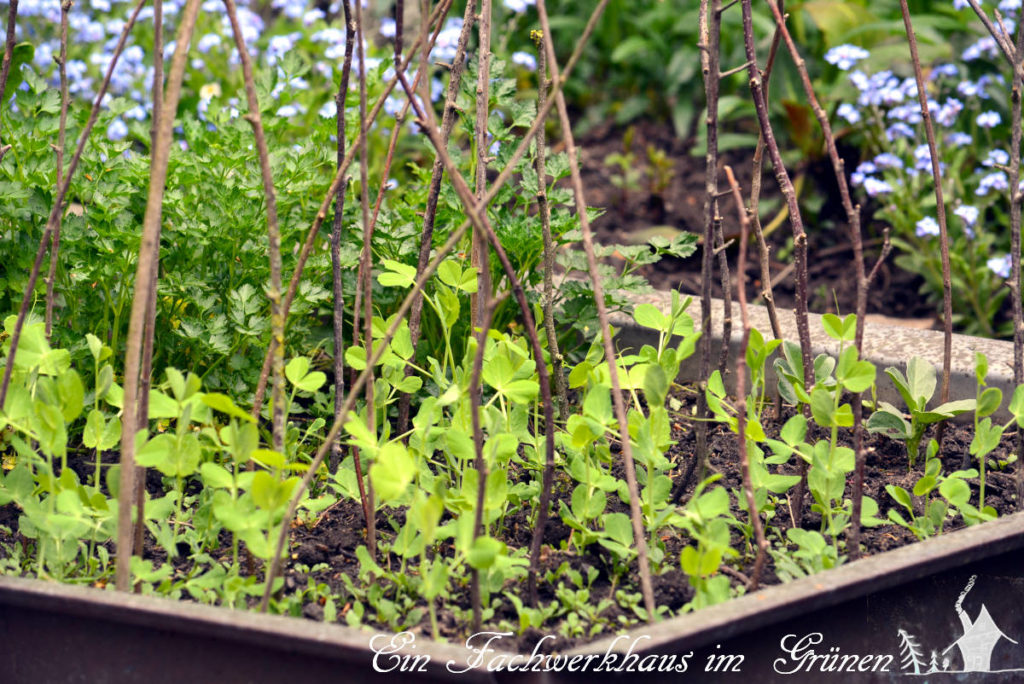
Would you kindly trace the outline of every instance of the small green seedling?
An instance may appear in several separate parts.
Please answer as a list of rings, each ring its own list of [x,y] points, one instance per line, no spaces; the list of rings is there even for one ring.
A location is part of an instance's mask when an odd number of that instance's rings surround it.
[[[933,424],[975,410],[977,402],[974,398],[947,402],[931,409],[926,408],[936,389],[936,370],[930,363],[915,355],[908,363],[906,376],[893,366],[884,371],[892,380],[905,403],[910,414],[909,423],[901,411],[887,402],[878,402],[878,408],[867,421],[867,428],[870,432],[881,433],[891,438],[906,441],[910,469],[915,465],[924,433],[928,425]]]

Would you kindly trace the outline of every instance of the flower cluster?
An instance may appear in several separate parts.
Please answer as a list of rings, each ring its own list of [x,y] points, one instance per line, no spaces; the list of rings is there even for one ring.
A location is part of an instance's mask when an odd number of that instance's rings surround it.
[[[943,183],[951,247],[958,255],[953,264],[953,279],[974,290],[978,301],[998,300],[1002,281],[1009,276],[1008,194],[1010,189],[1007,117],[1005,91],[1009,76],[992,69],[1009,70],[993,38],[986,36],[970,41],[954,61],[926,66],[926,98],[928,113],[935,129],[939,174]],[[942,282],[938,269],[937,237],[940,233],[935,206],[932,172],[932,152],[927,142],[916,81],[884,67],[874,68],[871,52],[855,45],[842,45],[829,49],[824,59],[843,73],[840,78],[848,84],[847,93],[835,107],[835,117],[863,140],[861,160],[850,176],[851,184],[878,207],[877,215],[892,225],[894,242],[903,250],[900,265],[923,274],[934,296]],[[1005,0],[999,4],[1006,30],[1012,33],[1020,14],[1021,0]],[[957,316],[964,320],[991,317],[991,313],[962,307]],[[954,7],[968,7],[967,2],[954,2]]]
[[[277,117],[309,123],[305,116],[335,117],[337,108],[334,97],[346,48],[346,32],[338,19],[342,14],[340,0],[333,0],[329,7],[311,0],[270,0],[274,20],[265,22],[263,4],[250,0],[236,0],[240,30],[258,73],[273,73],[270,94],[277,102],[272,110]],[[213,127],[211,109],[224,111],[231,117],[237,116],[241,100],[240,59],[223,0],[203,0],[186,75],[186,101],[195,103],[197,117]],[[134,7],[128,0],[85,0],[73,4],[69,13],[69,58],[66,64],[70,94],[87,102],[92,99],[112,59],[114,48]],[[153,14],[153,7],[144,7],[111,76],[109,98],[126,97],[137,105],[108,123],[105,130],[110,140],[122,140],[130,135],[132,121],[144,122],[150,117],[153,74],[151,48],[145,40]],[[22,0],[19,8],[18,39],[31,41],[36,47],[32,67],[54,87],[60,81],[53,57],[59,53],[60,0]],[[367,34],[363,45],[367,72],[387,79],[393,76],[390,56],[397,26],[392,18],[373,19],[373,13],[367,10]],[[452,16],[442,28],[430,56],[431,63],[450,63],[454,58],[463,19]],[[164,58],[170,60],[177,48],[172,37],[185,0],[163,0]],[[526,51],[511,54],[511,62],[528,72],[536,70],[536,57]],[[514,15],[526,12],[536,0],[504,0],[503,7]],[[402,110],[405,99],[399,88],[386,102],[385,112],[392,116]],[[444,87],[439,77],[431,78],[431,96],[435,101],[443,95]],[[418,68],[416,58],[408,67],[407,75],[411,81]],[[358,61],[353,59],[353,76],[358,75]],[[352,77],[351,88],[357,88],[357,79]]]

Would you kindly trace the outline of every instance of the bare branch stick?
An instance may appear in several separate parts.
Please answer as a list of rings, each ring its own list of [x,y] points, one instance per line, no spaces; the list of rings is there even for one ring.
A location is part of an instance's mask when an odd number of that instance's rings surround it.
[[[158,251],[163,199],[171,144],[173,140],[173,125],[181,91],[181,86],[190,44],[199,9],[199,0],[188,0],[182,11],[176,38],[176,48],[169,75],[158,137],[153,143],[150,181],[135,280],[135,288],[126,343],[121,446],[121,461],[116,568],[116,586],[119,591],[129,591],[131,582],[130,560],[134,534],[131,511],[135,495],[135,442],[138,429],[138,394],[141,356],[149,285],[153,284],[152,270],[156,268],[156,255]],[[139,520],[137,525],[143,525],[145,521]]]
[[[586,256],[601,328],[601,335],[612,388],[611,394],[621,437],[621,444],[625,473],[630,499],[630,513],[637,551],[641,590],[649,622],[654,622],[656,615],[647,550],[647,532],[643,521],[627,417],[618,375],[618,366],[611,338],[611,331],[604,299],[604,293],[595,255],[582,182],[578,165],[578,157],[564,96],[560,90],[556,92],[556,103],[569,162],[577,212],[582,234],[582,241]],[[544,45],[553,78],[559,81],[559,75],[551,32],[544,0],[537,0],[537,8],[543,33]],[[549,421],[548,431],[550,436],[551,429]]]
[[[767,103],[762,86],[761,74],[756,65],[756,53],[753,30],[751,0],[742,0],[743,25],[744,41],[747,59],[750,64],[748,69],[750,86],[761,131],[764,137],[765,147],[774,170],[777,181],[787,203],[794,240],[794,256],[796,279],[794,315],[797,327],[803,361],[805,387],[810,388],[813,383],[813,373],[807,303],[807,239],[795,190],[781,157],[771,124]],[[801,479],[794,496],[795,518],[799,524],[803,517],[803,502],[806,489],[806,463],[800,458]]]
[[[66,141],[66,133],[69,96],[66,65],[67,57],[68,25],[68,16],[73,3],[69,0],[61,0],[60,44],[59,53],[56,60],[59,72],[61,103],[59,119],[58,141],[56,148],[56,188],[60,187],[62,179]],[[53,234],[50,250],[50,262],[46,285],[45,331],[48,340],[51,335],[52,329],[56,273],[59,257],[60,234],[63,214],[63,210],[58,218]]]
[[[695,430],[695,457],[677,478],[673,490],[673,502],[679,502],[694,473],[699,481],[704,477],[707,459],[708,407],[703,389],[711,372],[711,349],[713,318],[711,305],[713,262],[716,236],[715,232],[718,190],[717,183],[717,121],[719,80],[716,76],[718,71],[720,33],[710,36],[709,12],[714,12],[720,28],[720,0],[714,0],[714,6],[707,0],[701,0],[698,12],[698,31],[700,50],[701,71],[705,89],[706,109],[705,125],[706,129],[705,179],[701,273],[702,334],[700,341],[700,357],[699,384],[696,411],[697,424]],[[731,332],[730,310],[723,316],[723,361],[728,352],[728,342]],[[723,286],[726,277],[723,273]]]
[[[562,420],[566,420],[568,416],[567,384],[563,369],[563,358],[560,352],[554,320],[554,298],[553,271],[555,259],[550,222],[551,213],[547,195],[546,150],[546,138],[544,126],[536,135],[536,170],[538,181],[538,213],[541,223],[544,253],[543,295],[542,306],[545,330],[551,362],[555,388],[559,403],[559,414]],[[540,35],[538,41],[538,108],[542,105],[550,85],[546,55]]]
[[[732,286],[726,249],[727,244],[724,238],[717,199],[718,193],[718,116],[719,82],[715,77],[720,69],[721,0],[711,0],[711,8],[704,25],[708,50],[702,54],[706,60],[708,71],[705,77],[705,84],[708,114],[708,149],[706,162],[713,164],[706,168],[705,184],[708,195],[705,204],[705,222],[709,221],[714,235],[715,247],[718,258],[723,301],[722,340],[731,340],[732,322]],[[718,368],[723,375],[727,372],[728,344],[723,344],[720,350]]]
[[[1024,21],[1018,26],[1014,57],[1011,95],[1012,99],[1010,169],[1010,186],[1009,190],[1011,237],[1011,275],[1009,283],[1012,298],[1014,329],[1014,385],[1024,384],[1024,310],[1021,297],[1022,286],[1021,263],[1021,171],[1022,101],[1024,86]],[[1016,477],[1018,510],[1024,510],[1024,431],[1016,430],[1015,447],[1017,455]]]
[[[1004,30],[997,30],[976,0],[968,0],[971,6],[1002,51],[1013,71],[1011,94],[1012,105],[1010,159],[1008,171],[1009,179],[1010,222],[1011,234],[1011,273],[1007,284],[1011,292],[1014,327],[1014,385],[1024,384],[1024,311],[1021,298],[1024,287],[1021,268],[1021,194],[1020,190],[1022,93],[1024,86],[1024,22],[1018,27],[1016,46],[1009,46]],[[1015,438],[1015,449],[1018,458],[1017,475],[1017,500],[1018,510],[1024,510],[1024,464],[1024,440],[1024,431],[1017,430]]]
[[[146,429],[148,425],[149,397],[152,375],[156,313],[157,290],[159,271],[159,249],[154,255],[154,266],[150,274],[150,282],[147,288],[146,323],[143,328],[142,355],[139,390],[138,430]],[[150,137],[151,141],[155,141],[159,130],[163,100],[164,75],[163,40],[163,0],[154,0],[154,70],[152,88],[152,109]],[[146,477],[146,468],[139,466],[136,469],[136,489],[135,493],[136,521],[145,521]],[[141,553],[143,548],[145,528],[144,524],[136,523],[133,553]],[[142,588],[140,584],[135,586],[138,593]],[[151,155],[151,165],[154,160]]]
[[[235,0],[224,0],[242,64],[248,111],[244,117],[252,126],[260,165],[264,194],[267,207],[267,223],[270,271],[270,285],[268,291],[271,313],[271,335],[276,342],[272,365],[272,444],[274,450],[283,454],[285,421],[284,354],[284,338],[285,322],[282,301],[282,262],[275,189],[255,85],[252,64],[238,20]]]
[[[766,306],[774,338],[781,339],[782,335],[773,295],[770,262],[770,253],[760,219],[759,208],[764,165],[763,161],[765,146],[763,133],[759,131],[759,135],[752,162],[752,177],[749,204],[749,212],[758,246],[762,288],[760,295]],[[780,30],[776,26],[765,67],[761,72],[762,84],[765,99],[768,100],[770,79],[781,38]],[[784,0],[779,0],[779,9],[784,11]]]
[[[492,7],[491,0],[481,0],[481,4],[478,23],[478,40],[476,101],[475,140],[475,193],[478,200],[486,193],[486,170],[488,159],[488,133],[490,68],[491,54],[491,21]],[[486,244],[486,240],[479,230],[474,229],[471,239],[471,266],[478,268],[478,292],[471,294],[472,321],[477,325],[481,323],[483,316],[482,305],[491,295],[492,288],[490,276],[489,253]]]
[[[745,209],[740,190],[730,166],[726,165],[724,169],[727,179],[732,190],[740,221],[741,231],[740,244],[744,247],[739,250],[737,269],[738,273],[738,295],[743,331],[742,339],[737,359],[737,376],[736,380],[738,405],[737,413],[738,447],[745,495],[757,546],[757,553],[747,590],[753,591],[757,590],[768,547],[760,517],[757,508],[752,483],[746,435],[746,419],[747,409],[745,386],[747,372],[746,363],[746,355],[751,329],[747,307],[745,284],[746,276],[746,247],[749,231],[750,221]]]
[[[340,408],[344,400],[345,389],[344,370],[344,292],[341,263],[341,244],[343,232],[345,184],[339,184],[336,191],[331,236],[331,254],[333,305],[333,358],[335,409],[334,420],[341,420]],[[355,33],[349,0],[341,0],[346,31],[346,43],[341,75],[335,100],[336,108],[336,127],[337,149],[336,169],[340,169],[345,160],[346,132],[345,100],[349,88]],[[360,461],[357,456],[354,461],[361,502],[365,518],[369,518]],[[332,446],[331,470],[336,470],[341,456],[341,443],[336,441]],[[396,58],[396,64],[401,62],[399,54]]]
[[[916,36],[912,25],[910,13],[906,0],[899,0],[913,65],[918,97],[930,155],[936,205],[937,220],[940,228],[940,244],[943,285],[943,324],[944,336],[942,381],[939,400],[944,403],[949,400],[949,391],[951,364],[952,330],[952,303],[949,244],[940,165],[934,130],[928,104],[921,64],[918,53]],[[940,422],[939,441],[941,446],[943,429]]]

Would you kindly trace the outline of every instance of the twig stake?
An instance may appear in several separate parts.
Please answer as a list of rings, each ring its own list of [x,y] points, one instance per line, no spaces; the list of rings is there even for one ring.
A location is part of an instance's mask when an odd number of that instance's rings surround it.
[[[612,388],[611,392],[613,404],[620,431],[623,462],[629,495],[630,514],[638,557],[640,583],[648,621],[653,622],[656,616],[647,550],[647,532],[643,520],[627,416],[619,382],[617,358],[612,345],[611,333],[601,280],[595,255],[581,177],[579,172],[577,151],[564,96],[560,90],[556,92],[556,103],[567,153],[577,213],[582,233],[582,242],[585,252],[600,323],[602,340]],[[537,0],[537,9],[543,33],[544,44],[553,78],[559,81],[559,74],[545,1]]]
[[[162,208],[173,129],[188,52],[199,9],[199,0],[188,0],[182,11],[176,38],[176,48],[169,74],[158,136],[153,142],[150,180],[135,279],[135,287],[126,343],[122,422],[120,486],[118,512],[118,534],[115,581],[118,591],[128,591],[131,587],[130,563],[134,538],[131,511],[135,496],[135,443],[138,430],[138,392],[143,340],[149,289],[155,281],[151,272],[157,267]],[[143,525],[145,520],[138,520],[137,525]]]
[[[749,82],[762,135],[778,184],[787,204],[791,226],[794,237],[794,259],[796,278],[794,315],[803,359],[804,383],[808,390],[813,384],[813,373],[807,303],[807,236],[804,230],[799,206],[795,190],[781,157],[771,124],[760,72],[757,67],[753,28],[751,0],[741,0],[744,41],[748,66]],[[807,470],[806,463],[800,458],[800,469],[801,479],[793,496],[794,519],[798,524],[802,521],[806,484]]]
[[[940,400],[943,404],[949,400],[952,344],[952,290],[948,234],[940,165],[933,125],[929,110],[923,74],[909,9],[906,0],[900,0],[900,6],[914,70],[917,92],[929,150],[936,202],[936,210],[940,233],[939,237],[943,285],[943,325],[944,337],[942,378],[940,394]],[[944,423],[939,423],[938,440],[941,447],[944,430]],[[969,459],[969,455],[965,453],[965,459]]]
[[[345,389],[344,370],[344,287],[341,263],[341,243],[343,235],[345,184],[340,182],[335,193],[331,239],[332,291],[334,300],[332,307],[334,393],[335,397],[335,420],[341,419],[340,408],[344,400]],[[351,16],[350,0],[341,0],[346,33],[346,43],[341,75],[335,99],[337,149],[336,170],[341,168],[345,160],[346,132],[345,100],[349,88],[355,31]],[[355,457],[356,474],[364,516],[368,519],[364,486],[359,459]],[[331,470],[336,469],[341,456],[340,441],[332,445]],[[396,58],[396,64],[400,64],[400,59]]]
[[[59,190],[62,179],[66,141],[66,133],[69,96],[66,65],[67,57],[68,25],[68,15],[73,4],[71,0],[61,0],[60,44],[59,53],[55,60],[58,65],[60,84],[61,105],[59,119],[58,140],[56,148],[56,186]],[[52,329],[56,273],[59,257],[60,234],[63,214],[63,210],[58,217],[51,242],[49,271],[46,281],[45,333],[48,340],[51,335]],[[11,9],[17,6],[15,2]]]
[[[749,233],[750,221],[745,209],[740,190],[730,166],[726,165],[724,170],[733,195],[739,216],[741,235],[737,267],[738,273],[738,295],[743,331],[742,339],[736,363],[738,448],[745,495],[757,547],[757,552],[753,569],[747,587],[747,591],[755,591],[758,587],[768,548],[755,500],[751,476],[746,434],[747,404],[745,389],[747,371],[746,356],[751,329],[748,312],[745,287],[746,275],[746,246]]]
[[[542,311],[556,394],[559,402],[559,415],[562,420],[566,420],[568,416],[567,383],[563,369],[563,358],[560,352],[554,320],[554,296],[553,273],[555,258],[550,222],[551,214],[547,191],[546,154],[546,139],[545,130],[542,126],[536,137],[536,170],[538,181],[537,199],[538,203],[538,214],[541,221],[544,254],[543,259],[543,288]],[[548,72],[546,53],[543,47],[543,37],[539,34],[534,34],[538,41],[538,109],[542,105],[551,82]]]

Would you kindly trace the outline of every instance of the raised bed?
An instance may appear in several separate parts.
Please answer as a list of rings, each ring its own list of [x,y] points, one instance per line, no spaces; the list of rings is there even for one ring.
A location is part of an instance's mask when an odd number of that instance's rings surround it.
[[[195,681],[278,682],[292,678],[304,682],[369,681],[390,675],[418,681],[581,681],[585,679],[640,677],[654,681],[702,681],[870,682],[903,680],[937,666],[962,671],[932,674],[927,681],[1015,682],[1024,680],[1024,514],[1018,513],[997,521],[948,534],[690,614],[581,647],[557,660],[515,660],[500,654],[500,637],[482,654],[460,644],[438,644],[419,634],[397,638],[338,626],[0,576],[0,634],[6,653],[0,664],[0,682],[168,682]],[[902,363],[914,353],[940,364],[941,333],[868,325],[864,355],[881,368]],[[956,336],[952,396],[973,394],[973,354],[983,350],[990,362],[990,384],[1011,391],[1008,343]],[[619,336],[620,347],[643,342],[643,330],[628,327]],[[528,672],[487,671],[507,664],[532,667]],[[826,340],[816,336],[815,345],[827,350]],[[480,647],[487,637],[477,636],[471,646]],[[695,303],[690,315],[701,320]],[[915,654],[907,660],[908,640]],[[753,323],[767,331],[767,321]]]

